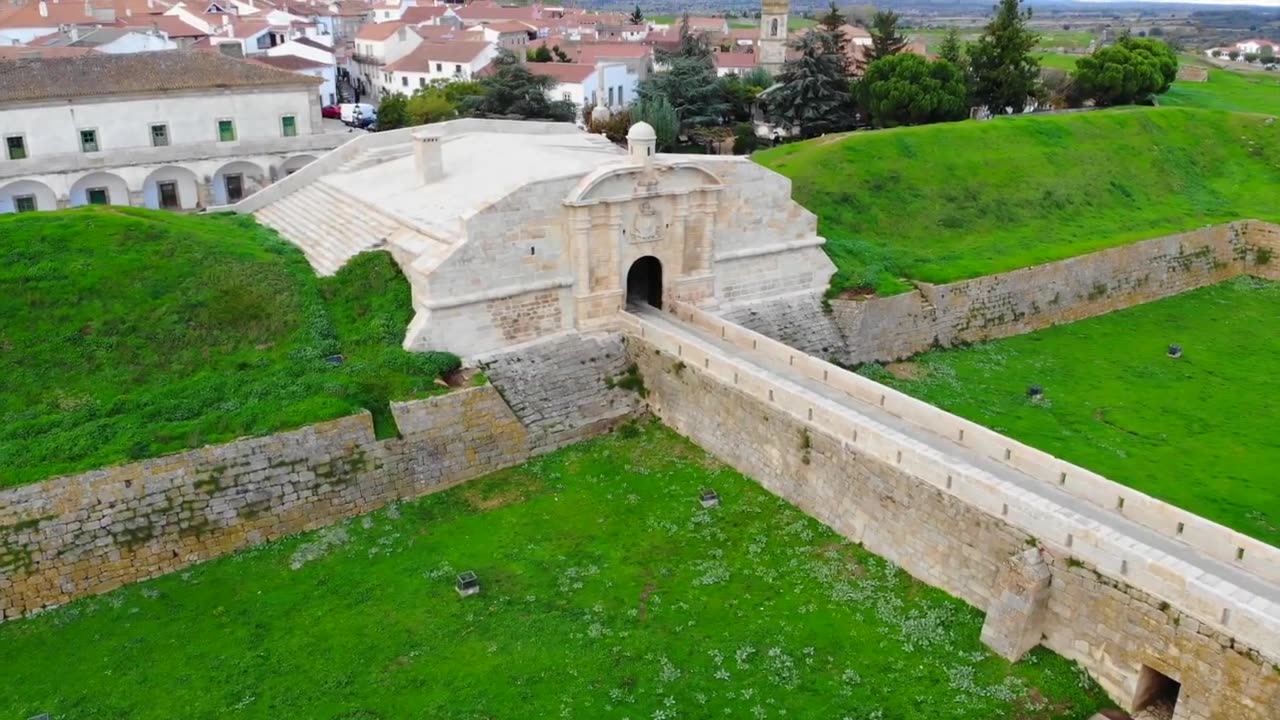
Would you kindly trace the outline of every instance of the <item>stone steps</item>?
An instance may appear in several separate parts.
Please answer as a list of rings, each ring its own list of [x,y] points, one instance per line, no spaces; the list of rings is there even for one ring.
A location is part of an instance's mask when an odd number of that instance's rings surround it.
[[[407,156],[411,153],[411,149],[407,149],[403,146],[398,145],[385,148],[367,150],[360,153],[337,168],[334,174],[341,175],[345,173],[352,172],[381,163]]]
[[[300,248],[319,276],[332,275],[358,253],[384,245],[389,236],[403,228],[399,223],[323,182],[315,182],[254,213],[259,221],[276,230],[286,239]]]

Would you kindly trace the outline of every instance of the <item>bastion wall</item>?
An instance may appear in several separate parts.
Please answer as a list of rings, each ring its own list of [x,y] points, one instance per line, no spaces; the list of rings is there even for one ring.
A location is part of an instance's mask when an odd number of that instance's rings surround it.
[[[1176,571],[1177,561],[1141,550],[1114,531],[1077,525],[1079,519],[973,469],[922,449],[918,444],[818,405],[729,357],[650,327],[632,328],[630,351],[646,384],[651,411],[667,425],[849,539],[894,562],[914,576],[990,613],[1000,609],[1000,573],[1010,559],[1036,547],[1050,574],[1047,601],[1030,628],[1033,641],[1083,665],[1123,707],[1132,707],[1145,667],[1182,683],[1175,720],[1264,720],[1280,716],[1280,673],[1275,670],[1277,630],[1265,616],[1248,617],[1247,608]],[[1228,614],[1213,602],[1232,606]],[[1247,601],[1268,606],[1262,597]]]
[[[948,284],[918,283],[914,291],[891,296],[866,299],[833,299],[828,302],[829,312],[823,312],[817,295],[800,296],[723,309],[723,317],[815,355],[847,364],[896,361],[931,349],[1018,335],[1149,302],[1247,274],[1269,279],[1280,279],[1280,225],[1253,220],[1244,220],[1139,242],[1055,262]],[[834,333],[842,339],[837,348],[831,339]]]
[[[607,430],[642,410],[635,392],[610,388],[605,379],[621,373],[628,361],[619,335],[562,338],[549,347],[528,349],[522,357],[537,359],[532,373],[508,369],[517,361],[495,357],[495,384],[457,390],[438,397],[391,404],[400,437],[378,440],[368,412],[265,437],[248,438],[158,458],[0,490],[0,621],[160,575],[276,538],[329,525],[398,500],[416,497],[524,462],[532,456]]]

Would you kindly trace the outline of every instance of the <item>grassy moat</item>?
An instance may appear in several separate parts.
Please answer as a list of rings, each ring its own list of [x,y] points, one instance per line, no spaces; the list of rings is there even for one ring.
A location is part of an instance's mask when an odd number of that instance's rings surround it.
[[[41,712],[76,720],[172,718],[454,718],[579,718],[588,719],[780,718],[1084,720],[1106,702],[1103,694],[1078,667],[1040,648],[1014,666],[986,651],[979,641],[982,614],[851,544],[658,424],[645,424],[566,449],[505,472],[339,525],[257,548],[0,627],[0,717],[26,718]],[[483,592],[467,599],[456,595],[453,579],[462,569],[478,572]],[[718,490],[723,504],[708,511],[697,500],[704,486]]]
[[[1239,279],[1071,324],[964,348],[926,353],[905,364],[863,366],[863,374],[1119,482],[1280,547],[1280,493],[1274,469],[1280,464],[1280,446],[1275,439],[1275,399],[1280,393],[1280,376],[1270,364],[1280,356],[1280,336],[1273,330],[1280,319],[1280,284],[1248,278]],[[1026,389],[1034,384],[1044,387],[1045,401],[1030,402]],[[1183,358],[1175,360],[1166,356],[1171,343],[1183,346]]]

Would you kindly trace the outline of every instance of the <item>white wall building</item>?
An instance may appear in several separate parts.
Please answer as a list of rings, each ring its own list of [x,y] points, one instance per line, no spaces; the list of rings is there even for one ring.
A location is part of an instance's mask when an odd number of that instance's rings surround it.
[[[88,204],[114,204],[187,210],[232,202],[289,173],[349,138],[345,133],[325,134],[320,120],[317,79],[230,58],[211,52],[174,51],[119,55],[90,54],[68,57],[0,61],[0,212],[43,210]]]
[[[576,63],[530,63],[525,64],[532,73],[554,77],[558,82],[551,92],[552,100],[569,100],[580,110],[585,106],[593,107],[604,105],[612,111],[620,110],[628,106],[638,98],[638,85],[635,74],[630,72],[624,63],[599,63],[595,65],[584,65]],[[575,117],[581,125],[582,116],[580,111]]]
[[[366,25],[356,32],[351,70],[354,80],[362,85],[362,99],[375,104],[381,99],[383,84],[390,84],[385,71],[386,66],[397,61],[413,52],[424,40],[403,23],[389,22]]]
[[[412,94],[416,89],[424,87],[436,80],[471,80],[478,71],[487,66],[497,53],[497,44],[486,42],[455,41],[446,43],[422,43],[408,55],[386,66],[382,81],[382,92]]]

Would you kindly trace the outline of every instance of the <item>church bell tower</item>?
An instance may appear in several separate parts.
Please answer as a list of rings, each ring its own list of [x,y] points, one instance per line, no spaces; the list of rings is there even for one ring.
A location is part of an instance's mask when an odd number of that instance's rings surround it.
[[[781,70],[786,58],[787,32],[789,9],[789,0],[763,0],[762,5],[760,32],[758,46],[758,65],[776,77]]]

